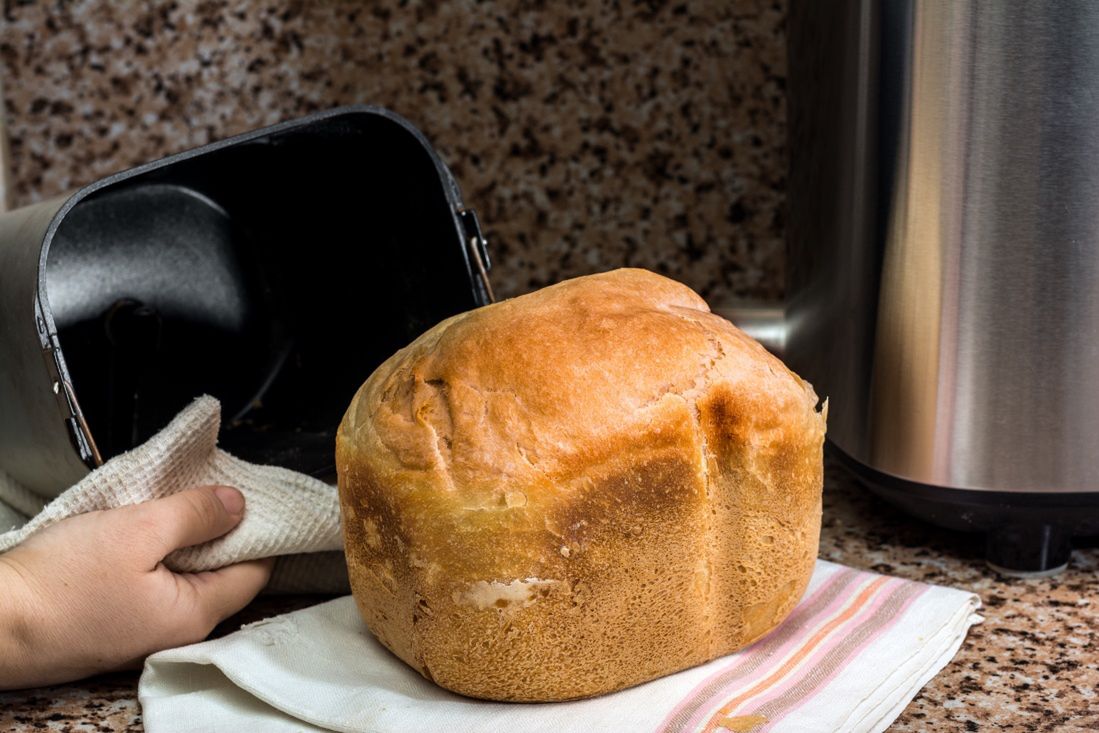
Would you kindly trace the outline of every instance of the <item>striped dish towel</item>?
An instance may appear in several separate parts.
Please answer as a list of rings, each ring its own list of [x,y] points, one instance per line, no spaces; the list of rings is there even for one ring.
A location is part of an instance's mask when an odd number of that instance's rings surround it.
[[[428,682],[379,645],[364,626],[349,596],[252,625],[227,637],[153,655],[148,659],[138,692],[148,733],[269,731],[444,731],[448,733],[640,731],[667,733],[794,731],[884,731],[913,697],[956,654],[970,626],[980,621],[978,598],[971,593],[878,575],[820,561],[802,602],[779,628],[753,645],[733,655],[611,695],[569,703],[513,704],[477,701],[451,694]]]
[[[956,654],[970,626],[982,619],[975,613],[980,603],[975,594],[856,570],[819,560],[809,590],[789,618],[774,632],[747,649],[707,666],[714,669],[679,702],[659,727],[661,733],[732,731],[881,731],[888,726],[919,691]]]

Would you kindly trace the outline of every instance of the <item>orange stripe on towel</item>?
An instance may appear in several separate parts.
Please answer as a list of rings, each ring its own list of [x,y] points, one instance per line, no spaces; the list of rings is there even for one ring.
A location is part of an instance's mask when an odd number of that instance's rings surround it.
[[[744,701],[769,688],[782,679],[807,656],[837,627],[855,615],[881,587],[890,578],[883,576],[878,578],[866,587],[846,610],[822,628],[812,637],[789,659],[779,669],[747,691],[729,701],[711,716],[703,730],[707,733],[713,733],[720,725],[722,720]]]

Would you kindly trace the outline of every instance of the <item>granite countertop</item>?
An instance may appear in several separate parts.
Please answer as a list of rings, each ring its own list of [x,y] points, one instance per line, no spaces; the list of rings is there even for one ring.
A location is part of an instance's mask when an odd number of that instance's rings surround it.
[[[782,297],[786,158],[784,1],[597,3],[465,3],[339,0],[313,3],[260,0],[245,4],[182,0],[170,3],[5,3],[0,24],[0,67],[10,142],[13,204],[21,206],[64,193],[116,171],[239,133],[335,106],[359,103],[383,105],[407,117],[432,141],[461,184],[465,202],[478,211],[492,249],[494,288],[503,298],[570,277],[627,265],[650,268],[686,282],[713,303],[735,298],[774,299]]]
[[[922,690],[889,730],[900,732],[935,730],[984,731],[1091,731],[1099,729],[1099,706],[1094,702],[1099,686],[1099,620],[1093,590],[1099,562],[1099,549],[1091,546],[1076,550],[1068,570],[1052,579],[1008,580],[993,575],[983,564],[980,538],[938,529],[911,520],[869,494],[836,465],[827,464],[821,550],[821,558],[887,574],[970,590],[982,597],[985,622],[973,628],[955,659]],[[110,731],[142,729],[140,709],[136,700],[137,673],[119,673],[69,685],[0,694],[0,730]],[[311,604],[319,599],[299,596],[261,599],[218,629],[222,634],[244,623]]]

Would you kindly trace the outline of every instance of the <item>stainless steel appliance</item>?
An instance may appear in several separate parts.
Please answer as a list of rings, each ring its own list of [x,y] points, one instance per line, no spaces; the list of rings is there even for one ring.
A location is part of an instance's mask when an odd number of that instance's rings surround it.
[[[356,388],[378,363],[444,317],[489,302],[488,258],[476,215],[464,207],[455,179],[422,134],[404,119],[382,108],[361,106],[332,110],[221,141],[108,177],[73,194],[0,215],[0,470],[46,497],[76,482],[99,463],[147,439],[193,398],[205,393],[219,397],[223,407],[222,445],[243,458],[323,475],[333,472],[334,431]]]
[[[948,527],[988,532],[988,562],[1008,572],[1054,572],[1068,562],[1071,536],[1099,532],[1099,3],[1083,0],[1012,2],[968,0],[791,0],[789,24],[789,302],[786,312],[785,357],[830,400],[829,440],[836,451],[874,490],[921,517]]]

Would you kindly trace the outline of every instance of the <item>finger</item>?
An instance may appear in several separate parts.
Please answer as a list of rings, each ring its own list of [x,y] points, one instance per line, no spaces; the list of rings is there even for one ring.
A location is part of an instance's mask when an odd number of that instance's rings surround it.
[[[268,582],[274,563],[274,558],[247,561],[224,567],[217,570],[197,573],[176,573],[177,582],[185,584],[193,595],[194,601],[206,623],[207,633],[218,623],[245,607]]]
[[[244,497],[237,489],[223,486],[208,486],[181,491],[170,496],[136,505],[132,508],[136,525],[144,528],[152,535],[153,549],[157,561],[176,549],[203,543],[226,534],[241,521],[244,510]]]

